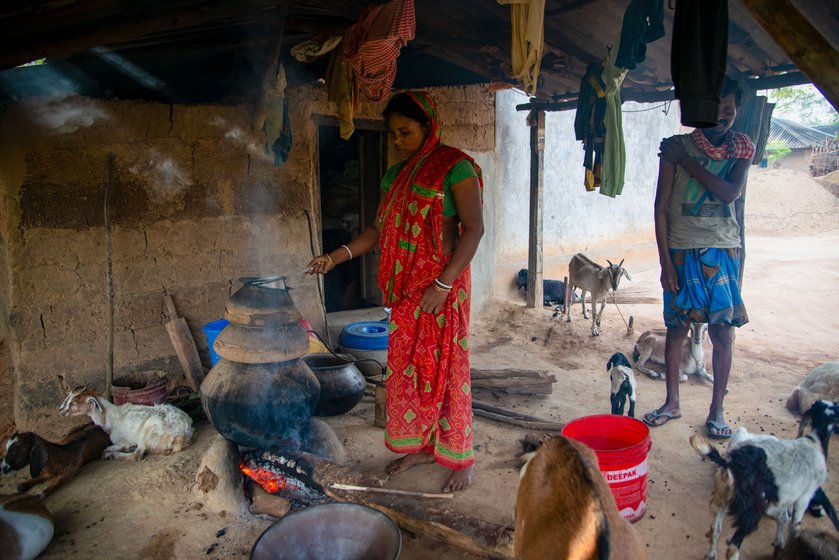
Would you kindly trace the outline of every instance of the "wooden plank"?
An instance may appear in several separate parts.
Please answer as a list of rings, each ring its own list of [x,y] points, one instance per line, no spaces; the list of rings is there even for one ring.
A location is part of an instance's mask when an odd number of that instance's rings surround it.
[[[489,379],[505,379],[513,377],[526,378],[537,380],[543,380],[547,379],[546,372],[541,370],[527,370],[510,368],[493,370],[472,368],[470,371],[472,379],[484,378]]]
[[[478,416],[494,420],[500,422],[532,430],[561,431],[565,426],[565,424],[549,421],[532,421],[512,418],[480,409],[473,409],[473,413]]]
[[[540,110],[530,112],[531,126],[530,142],[531,152],[530,177],[530,203],[527,298],[526,307],[531,308],[541,308],[543,304],[543,181],[545,130],[545,112]]]
[[[167,294],[163,299],[168,312],[169,320],[165,325],[183,372],[190,386],[194,391],[198,391],[205,374],[193,337],[186,322],[183,318],[178,318],[171,296]]]
[[[758,22],[787,54],[798,67],[822,93],[835,109],[839,110],[839,72],[834,71],[839,67],[839,53],[798,10],[789,0],[741,0],[742,5],[746,7]]]

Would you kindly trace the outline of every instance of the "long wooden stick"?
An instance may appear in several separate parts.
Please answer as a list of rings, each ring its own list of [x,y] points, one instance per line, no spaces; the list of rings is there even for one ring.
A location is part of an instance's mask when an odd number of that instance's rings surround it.
[[[549,421],[530,421],[513,418],[479,409],[473,408],[473,414],[479,416],[528,429],[554,431],[560,431],[564,428],[565,424]]]
[[[431,498],[452,499],[455,495],[452,493],[428,493],[402,490],[376,487],[358,486],[338,483],[334,483],[329,486],[334,489],[342,490],[371,492],[419,497],[426,498]]]

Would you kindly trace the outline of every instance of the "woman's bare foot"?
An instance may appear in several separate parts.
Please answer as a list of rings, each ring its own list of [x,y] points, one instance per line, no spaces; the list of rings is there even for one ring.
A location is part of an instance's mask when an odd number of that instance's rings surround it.
[[[471,486],[473,482],[473,466],[470,466],[464,469],[454,470],[450,476],[446,484],[442,490],[445,493],[460,491],[465,490]]]
[[[430,463],[434,462],[434,458],[433,453],[418,452],[408,454],[389,463],[386,468],[386,473],[389,475],[395,475],[411,468],[416,465]]]

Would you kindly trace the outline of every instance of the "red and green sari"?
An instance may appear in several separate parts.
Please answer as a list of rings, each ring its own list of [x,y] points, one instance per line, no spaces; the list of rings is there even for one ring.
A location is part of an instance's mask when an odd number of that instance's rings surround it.
[[[468,267],[454,282],[440,313],[435,315],[421,311],[419,305],[424,292],[443,271],[452,255],[443,255],[443,222],[444,178],[453,165],[465,158],[474,164],[480,181],[480,170],[471,158],[459,150],[441,144],[436,106],[424,92],[412,92],[412,96],[430,118],[430,129],[426,140],[418,153],[405,162],[385,196],[385,201],[378,218],[382,226],[380,241],[381,253],[378,281],[387,305],[392,308],[389,335],[386,387],[387,419],[385,435],[386,447],[397,453],[433,452],[436,462],[451,469],[467,468],[474,463],[472,443],[472,414],[468,331],[470,302],[470,272]]]

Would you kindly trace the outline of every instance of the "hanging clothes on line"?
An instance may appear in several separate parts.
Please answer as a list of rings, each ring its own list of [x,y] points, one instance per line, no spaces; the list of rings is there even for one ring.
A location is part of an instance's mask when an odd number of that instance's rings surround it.
[[[358,87],[351,66],[344,60],[344,48],[336,48],[330,58],[326,76],[326,88],[329,101],[336,102],[339,122],[339,129],[340,137],[344,140],[348,140],[354,131],[353,117],[358,101]]]
[[[646,56],[646,45],[655,41],[664,36],[665,32],[664,25],[664,15],[663,0],[632,0],[625,11],[615,66],[632,70],[640,63],[644,61]]]
[[[610,49],[607,58],[602,74],[602,82],[605,87],[605,98],[606,106],[604,118],[605,135],[600,193],[614,198],[621,193],[624,185],[626,157],[624,139],[622,127],[621,87],[628,70],[624,68],[617,67],[615,63],[616,55],[614,49]]]
[[[286,162],[291,146],[291,132],[288,113],[288,98],[286,77],[283,65],[276,65],[276,71],[270,79],[267,78],[263,86],[265,98],[265,117],[264,128],[266,139],[264,150],[266,154],[273,153],[274,166],[279,166]]]
[[[720,96],[726,68],[728,37],[728,0],[678,0],[675,10],[671,54],[671,72],[675,90],[675,97],[680,100],[681,114],[681,123],[686,126],[705,128],[717,125]]]
[[[514,77],[522,82],[525,92],[531,95],[535,95],[544,46],[544,22],[545,0],[497,0],[498,4],[511,6],[512,41],[511,50],[511,60]]]
[[[396,73],[396,62],[402,47],[414,38],[416,24],[413,0],[393,0],[384,4],[371,6],[351,28],[346,38],[344,55],[346,61],[353,69],[357,81],[363,94],[371,101],[381,101],[389,95]]]
[[[606,132],[604,120],[606,112],[606,87],[602,80],[604,65],[598,61],[587,66],[586,74],[582,77],[574,126],[576,139],[583,142],[584,152],[584,165],[585,170],[584,185],[587,191],[594,191],[601,185],[603,152]]]
[[[309,63],[316,61],[335,49],[341,42],[344,36],[340,35],[332,35],[322,39],[312,39],[304,41],[292,47],[290,51],[293,57],[300,62]]]

